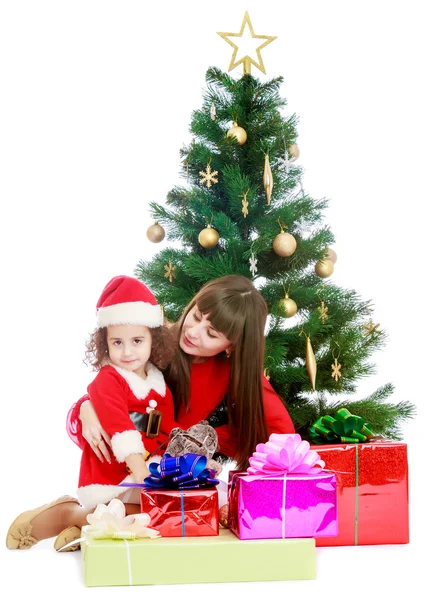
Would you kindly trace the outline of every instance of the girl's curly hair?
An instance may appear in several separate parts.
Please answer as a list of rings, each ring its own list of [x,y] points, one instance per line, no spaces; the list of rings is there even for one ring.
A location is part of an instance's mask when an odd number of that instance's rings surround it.
[[[163,370],[168,366],[174,357],[177,346],[177,342],[166,326],[149,328],[152,337],[150,360],[158,369]],[[91,334],[86,346],[85,358],[84,363],[92,367],[93,371],[98,371],[109,358],[109,350],[107,340],[107,327],[97,329]]]

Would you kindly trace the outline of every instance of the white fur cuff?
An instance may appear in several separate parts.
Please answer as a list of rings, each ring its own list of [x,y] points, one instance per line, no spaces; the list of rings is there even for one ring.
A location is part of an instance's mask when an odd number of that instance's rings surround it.
[[[120,487],[115,485],[95,484],[88,485],[78,488],[77,493],[78,499],[83,508],[88,510],[93,509],[99,504],[106,504],[113,499],[126,493],[126,491],[133,488]],[[133,477],[129,475],[122,481],[125,483],[133,483]]]
[[[136,430],[128,430],[123,432],[114,434],[111,440],[112,450],[118,462],[125,462],[126,458],[131,454],[138,454],[145,455],[145,448],[142,440],[142,436],[140,432]]]

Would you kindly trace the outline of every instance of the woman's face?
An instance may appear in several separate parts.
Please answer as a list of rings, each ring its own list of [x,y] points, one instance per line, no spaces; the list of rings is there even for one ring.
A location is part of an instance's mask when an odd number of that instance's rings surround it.
[[[214,356],[224,351],[230,347],[231,343],[225,335],[215,330],[207,318],[208,315],[202,314],[195,304],[187,315],[183,324],[179,343],[180,347],[185,353],[194,357],[194,360]]]

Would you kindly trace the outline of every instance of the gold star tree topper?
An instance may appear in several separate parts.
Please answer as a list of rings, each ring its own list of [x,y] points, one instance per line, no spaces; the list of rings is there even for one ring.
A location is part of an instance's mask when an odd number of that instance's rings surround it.
[[[246,12],[243,19],[240,31],[239,33],[217,32],[225,41],[233,47],[233,52],[229,68],[229,72],[242,63],[244,67],[244,74],[251,74],[251,66],[252,64],[262,72],[266,74],[265,68],[261,54],[262,49],[277,38],[277,36],[255,35],[253,28],[248,12]],[[237,44],[229,38],[241,38],[241,42],[248,44],[256,53],[257,57],[257,61],[252,58],[248,53],[239,58],[238,57],[239,48]],[[264,40],[263,43],[259,43],[255,40]],[[250,34],[248,36],[247,25]]]

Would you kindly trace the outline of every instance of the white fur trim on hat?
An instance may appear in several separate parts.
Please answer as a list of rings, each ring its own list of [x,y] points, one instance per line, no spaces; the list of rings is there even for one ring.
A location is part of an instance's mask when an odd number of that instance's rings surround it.
[[[144,379],[135,373],[109,363],[126,381],[130,389],[137,399],[141,400],[146,398],[152,390],[156,391],[160,396],[164,397],[166,392],[166,384],[162,372],[157,369],[151,362],[148,362],[145,367],[147,374],[147,378]]]
[[[118,462],[125,462],[125,459],[131,454],[138,454],[145,455],[145,448],[142,440],[142,436],[140,432],[136,430],[127,430],[120,433],[115,433],[111,439],[112,450]]]
[[[81,487],[77,489],[77,496],[79,501],[83,508],[88,509],[93,509],[99,504],[105,504],[124,493],[130,488],[114,486],[115,485],[94,484]],[[128,475],[121,483],[133,483],[134,481],[132,475]]]
[[[143,325],[152,328],[162,326],[164,321],[162,308],[159,304],[154,305],[139,301],[134,302],[127,302],[99,308],[97,312],[97,328],[106,327],[112,325],[126,325],[130,324],[137,325]]]

